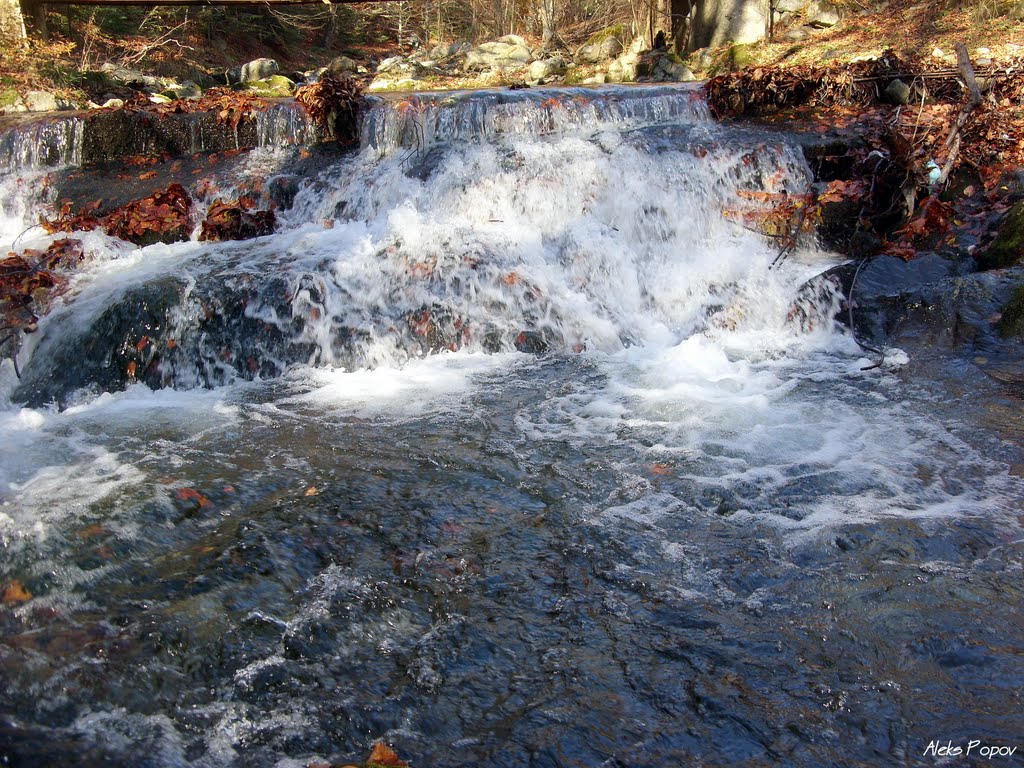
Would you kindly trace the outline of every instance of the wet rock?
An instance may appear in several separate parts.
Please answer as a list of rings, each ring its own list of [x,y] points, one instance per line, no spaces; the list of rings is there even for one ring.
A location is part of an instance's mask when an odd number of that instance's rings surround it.
[[[468,338],[468,326],[466,320],[445,306],[435,304],[407,314],[405,318],[409,330],[422,351],[426,353],[435,353],[446,350],[455,351],[463,347]]]
[[[87,328],[73,327],[61,317],[50,323],[22,374],[22,380],[14,395],[16,400],[36,407],[55,402],[61,407],[69,405],[73,392],[86,387],[100,391],[118,391],[137,380],[146,379],[157,353],[157,345],[148,343],[167,327],[169,313],[180,301],[185,284],[169,278],[127,290],[123,300],[105,309]]]
[[[253,201],[242,198],[237,200],[216,202],[210,207],[201,229],[200,240],[209,241],[244,240],[267,235],[273,233],[276,221],[273,210],[251,210]]]
[[[956,270],[955,266],[951,261],[931,252],[907,261],[893,256],[881,255],[874,258],[862,269],[858,277],[857,286],[858,294],[872,297],[897,295],[944,279],[954,275]]]
[[[295,83],[291,80],[281,75],[274,75],[270,77],[250,82],[246,86],[247,90],[263,98],[287,98],[293,94],[295,87]]]
[[[628,31],[625,25],[616,25],[600,31],[591,36],[588,40],[576,53],[575,60],[580,63],[597,63],[617,56],[625,49],[625,42],[628,38]]]
[[[1003,338],[1024,337],[1024,285],[1020,285],[1015,291],[1009,300],[1000,310],[1001,317],[998,324],[1000,334]]]
[[[984,270],[1004,268],[1020,263],[1024,257],[1024,201],[1020,201],[1010,209],[1000,226],[995,239],[989,247],[977,257],[979,268]]]
[[[549,347],[549,343],[544,333],[537,331],[522,331],[517,336],[514,343],[516,350],[522,352],[530,354],[542,354],[548,351]]]
[[[877,268],[870,269],[870,264],[863,268],[852,293],[855,328],[860,335],[877,343],[887,342],[927,350],[930,354],[942,349],[965,348],[968,353],[991,355],[1006,344],[1000,340],[1000,328],[995,322],[1024,278],[1022,269],[935,278],[945,268],[937,257],[918,266],[912,260],[901,267],[891,257],[884,257]],[[850,296],[850,284],[856,266],[847,265],[830,271],[842,280],[845,296]],[[846,322],[845,312],[839,318]],[[862,282],[866,270],[868,279]]]

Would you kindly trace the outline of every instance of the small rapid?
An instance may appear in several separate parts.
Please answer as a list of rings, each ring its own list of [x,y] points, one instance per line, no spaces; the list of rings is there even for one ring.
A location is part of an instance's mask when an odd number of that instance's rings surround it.
[[[407,95],[374,101],[363,123],[362,147],[304,174],[270,235],[241,242],[133,246],[97,232],[80,233],[86,260],[12,361],[0,365],[0,586],[9,597],[0,608],[0,756],[14,764],[202,766],[299,766],[360,761],[379,738],[417,765],[511,766],[725,764],[917,764],[930,739],[1007,738],[1019,730],[1020,626],[1000,605],[1021,596],[1020,451],[986,427],[985,407],[957,400],[957,386],[996,397],[989,382],[962,369],[954,383],[908,378],[908,355],[889,349],[880,368],[833,319],[844,300],[837,283],[815,278],[840,260],[804,235],[780,267],[778,240],[743,225],[756,200],[799,198],[814,180],[801,152],[786,136],[714,123],[697,87],[684,86]],[[22,171],[0,178],[2,242],[40,249],[53,239],[29,227],[49,201],[41,176]],[[294,177],[301,150],[266,147],[239,157],[221,186]]]

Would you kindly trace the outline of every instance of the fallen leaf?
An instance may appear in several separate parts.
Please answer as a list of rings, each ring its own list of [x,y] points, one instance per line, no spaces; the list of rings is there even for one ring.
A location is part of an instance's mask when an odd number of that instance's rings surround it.
[[[382,742],[378,742],[374,746],[369,756],[368,763],[387,768],[407,768],[407,763],[399,758],[397,754],[388,746]]]
[[[305,490],[304,496],[309,497],[318,495],[320,493],[319,489],[314,486],[311,486]]]
[[[17,580],[12,580],[6,584],[1,597],[0,595],[0,603],[9,604],[21,603],[26,602],[32,598],[32,594]],[[399,764],[405,765],[403,762]]]

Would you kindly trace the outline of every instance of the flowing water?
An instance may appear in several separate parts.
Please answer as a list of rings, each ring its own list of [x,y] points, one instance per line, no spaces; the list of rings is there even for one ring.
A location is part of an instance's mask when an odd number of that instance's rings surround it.
[[[933,765],[929,741],[1014,746],[1024,740],[1020,448],[993,431],[969,396],[999,395],[955,360],[953,382],[908,378],[905,353],[889,349],[881,369],[832,318],[842,299],[831,282],[804,283],[837,261],[808,242],[773,269],[778,246],[735,220],[760,192],[800,194],[812,180],[801,154],[782,137],[726,129],[711,122],[697,90],[683,88],[454,95],[377,103],[364,124],[363,148],[321,169],[280,217],[276,234],[253,241],[128,247],[95,232],[83,235],[89,262],[19,354],[21,380],[5,360],[0,428],[0,580],[16,580],[33,596],[0,607],[0,756],[13,765],[288,766],[359,760],[382,738],[417,766]],[[37,211],[31,172],[3,178],[2,241],[37,246],[48,239],[22,231]],[[287,173],[287,155],[261,149],[242,168]],[[985,764],[1014,764],[1021,750]]]

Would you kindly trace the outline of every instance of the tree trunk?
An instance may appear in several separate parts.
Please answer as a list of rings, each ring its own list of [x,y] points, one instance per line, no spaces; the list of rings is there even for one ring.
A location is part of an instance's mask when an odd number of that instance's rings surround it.
[[[671,22],[671,33],[670,37],[672,50],[679,54],[687,52],[689,33],[689,16],[691,8],[691,0],[670,0]]]
[[[27,37],[26,31],[19,0],[0,0],[0,44],[4,45],[25,46]]]
[[[555,15],[555,0],[539,0],[538,10],[540,18],[542,30],[542,40],[544,48],[548,48],[556,34]]]

